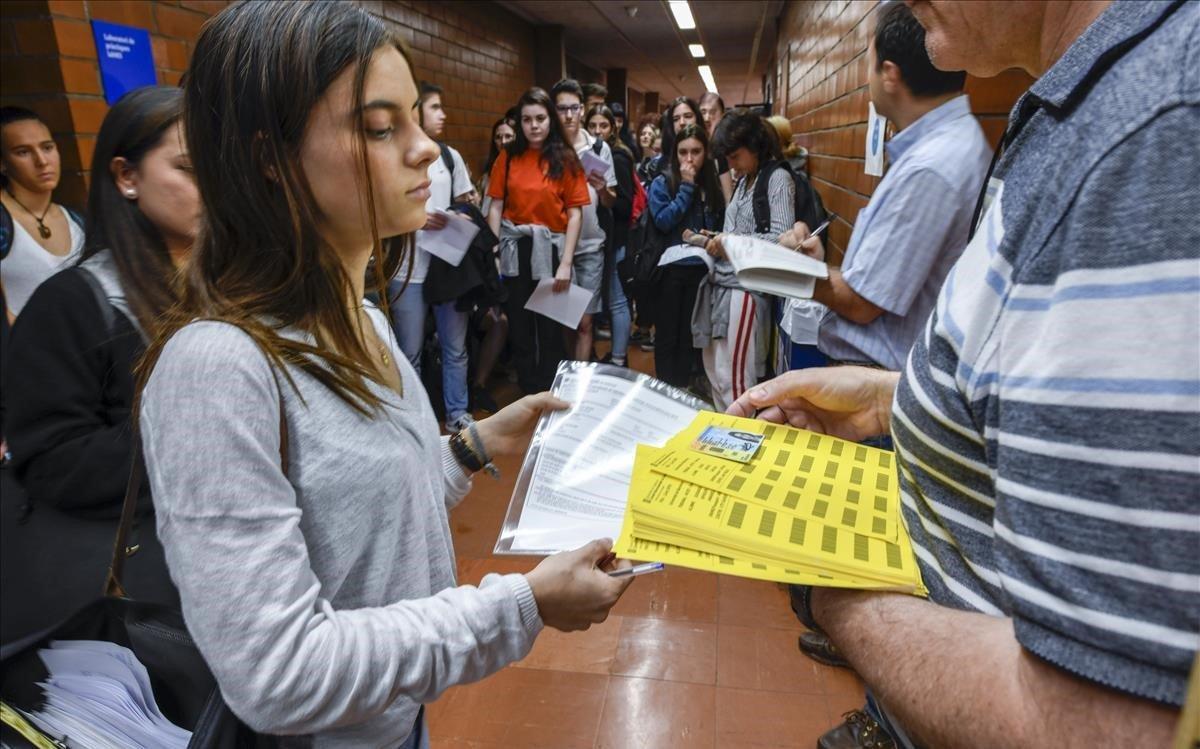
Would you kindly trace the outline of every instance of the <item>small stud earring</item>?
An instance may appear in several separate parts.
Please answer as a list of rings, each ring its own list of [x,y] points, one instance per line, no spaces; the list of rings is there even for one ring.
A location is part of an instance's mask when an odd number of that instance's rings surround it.
[[[125,193],[127,197],[132,198],[136,197],[136,191],[131,189],[126,191],[126,193]]]

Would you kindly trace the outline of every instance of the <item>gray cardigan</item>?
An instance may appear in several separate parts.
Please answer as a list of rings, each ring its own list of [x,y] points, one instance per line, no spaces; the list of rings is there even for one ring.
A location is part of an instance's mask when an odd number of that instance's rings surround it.
[[[233,711],[253,728],[270,733],[313,736],[313,747],[392,746],[408,737],[421,703],[433,701],[449,686],[475,681],[526,655],[542,625],[530,587],[522,575],[489,575],[478,587],[455,587],[455,561],[446,511],[469,491],[470,483],[449,453],[419,379],[396,345],[384,314],[371,307],[372,322],[391,347],[405,386],[403,398],[379,385],[389,403],[375,419],[362,416],[309,376],[291,368],[299,394],[280,378],[289,445],[286,477],[280,466],[279,388],[267,359],[244,332],[226,323],[193,322],[170,339],[145,389],[140,423],[160,534],[173,581],[179,587],[185,619]]]

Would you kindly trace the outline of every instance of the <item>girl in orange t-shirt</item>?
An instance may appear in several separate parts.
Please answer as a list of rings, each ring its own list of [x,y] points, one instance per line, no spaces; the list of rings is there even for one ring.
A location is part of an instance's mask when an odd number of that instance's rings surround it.
[[[553,277],[555,293],[565,292],[571,283],[574,254],[581,227],[581,207],[590,202],[585,175],[573,149],[567,145],[547,92],[535,86],[519,99],[520,123],[514,142],[496,159],[489,178],[488,195],[493,199],[488,214],[488,225],[500,239],[500,270],[508,291],[506,310],[510,323],[510,344],[521,388],[530,394],[549,388],[564,351],[561,326],[551,319],[525,310],[526,301],[541,280]]]

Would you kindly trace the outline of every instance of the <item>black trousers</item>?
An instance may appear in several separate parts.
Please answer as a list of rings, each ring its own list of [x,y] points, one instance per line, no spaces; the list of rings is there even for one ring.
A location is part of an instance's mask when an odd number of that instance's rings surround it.
[[[563,329],[561,324],[545,316],[528,311],[524,307],[537,284],[531,274],[532,238],[524,237],[518,241],[519,277],[503,279],[509,295],[504,306],[509,322],[509,339],[510,351],[521,389],[528,394],[548,389],[552,383],[559,363],[565,356]],[[558,258],[555,252],[554,267],[557,267]]]
[[[707,271],[704,265],[686,265],[672,264],[663,268],[662,278],[656,290],[654,305],[655,333],[655,369],[657,378],[677,387],[684,388],[688,386],[697,350],[693,346],[691,328],[692,313],[699,286]]]

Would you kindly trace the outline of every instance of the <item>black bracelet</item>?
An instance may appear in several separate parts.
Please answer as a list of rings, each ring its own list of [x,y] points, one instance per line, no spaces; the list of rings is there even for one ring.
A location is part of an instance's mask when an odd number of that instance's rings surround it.
[[[450,436],[449,443],[452,453],[458,462],[471,473],[475,473],[483,469],[483,464],[466,442],[463,430]]]
[[[493,478],[497,479],[501,476],[499,470],[494,464],[486,452],[485,447],[477,429],[476,423],[472,421],[468,424],[468,428],[470,436],[470,446],[480,462],[484,470]]]

